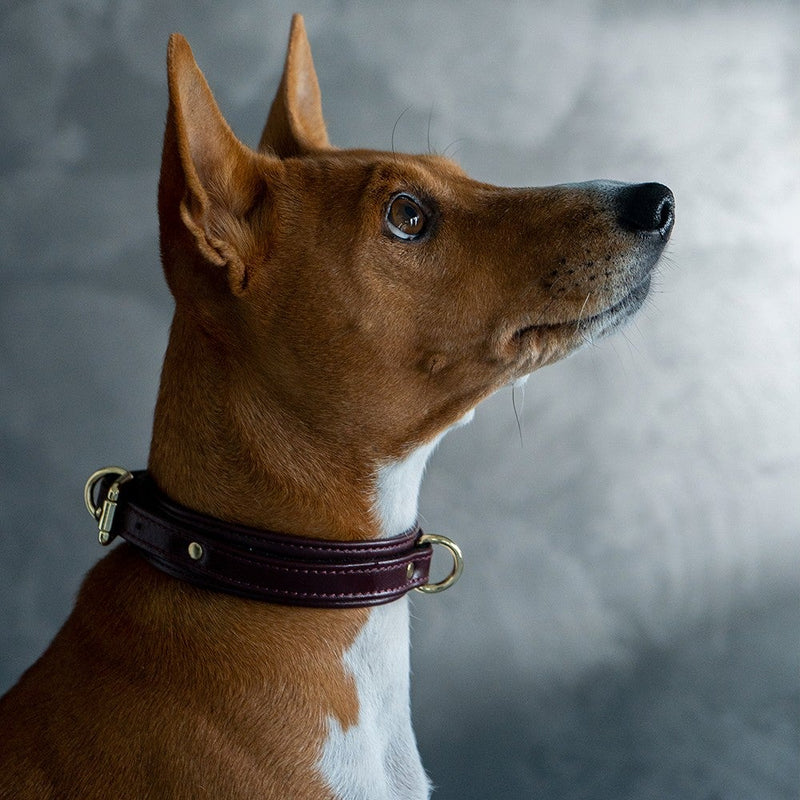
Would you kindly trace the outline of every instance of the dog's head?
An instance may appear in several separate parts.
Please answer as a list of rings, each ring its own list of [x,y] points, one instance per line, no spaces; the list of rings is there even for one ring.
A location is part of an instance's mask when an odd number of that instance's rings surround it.
[[[671,233],[675,207],[670,190],[659,184],[627,185],[601,182],[536,189],[500,188],[470,180],[456,164],[438,155],[409,156],[388,152],[337,149],[330,146],[322,116],[319,87],[301,17],[294,18],[283,77],[257,151],[240,143],[225,122],[185,40],[176,35],[169,43],[169,108],[159,193],[162,259],[179,314],[203,346],[223,353],[228,385],[238,387],[237,403],[289,410],[303,428],[339,453],[367,441],[376,459],[393,457],[447,428],[490,393],[617,327],[639,309],[649,290],[651,272]]]

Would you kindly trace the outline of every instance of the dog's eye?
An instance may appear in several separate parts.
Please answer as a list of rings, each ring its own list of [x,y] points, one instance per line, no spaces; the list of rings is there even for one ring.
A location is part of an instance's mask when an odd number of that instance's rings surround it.
[[[426,215],[418,201],[409,195],[401,194],[393,198],[388,207],[386,215],[386,223],[390,233],[399,238],[405,240],[416,239],[424,233],[426,226]]]

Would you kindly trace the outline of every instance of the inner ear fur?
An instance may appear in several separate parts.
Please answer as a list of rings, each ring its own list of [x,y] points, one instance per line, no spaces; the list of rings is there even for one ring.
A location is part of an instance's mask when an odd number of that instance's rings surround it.
[[[300,14],[294,14],[292,21],[286,58],[282,78],[259,143],[259,151],[273,153],[281,158],[292,157],[319,150],[328,149],[330,145],[322,112],[321,94],[303,18]]]
[[[248,217],[264,195],[269,159],[250,150],[237,139],[221,114],[203,74],[197,66],[188,42],[177,33],[170,37],[168,52],[169,105],[159,186],[159,211],[165,268],[169,271],[169,238],[185,239],[187,234],[200,257],[209,264],[226,270],[230,289],[237,294],[245,290],[248,280],[248,266],[253,263],[257,246],[263,247],[248,222]]]

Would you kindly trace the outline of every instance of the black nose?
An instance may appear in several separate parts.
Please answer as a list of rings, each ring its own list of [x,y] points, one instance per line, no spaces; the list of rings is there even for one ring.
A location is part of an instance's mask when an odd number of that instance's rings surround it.
[[[645,183],[625,186],[619,189],[617,197],[617,220],[622,227],[631,231],[659,235],[665,239],[670,235],[675,220],[675,203],[673,194],[669,188],[659,183]]]

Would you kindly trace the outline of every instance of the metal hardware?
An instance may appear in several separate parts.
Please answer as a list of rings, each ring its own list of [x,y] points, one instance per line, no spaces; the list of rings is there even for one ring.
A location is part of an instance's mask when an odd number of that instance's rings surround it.
[[[201,559],[204,553],[204,549],[199,543],[195,542],[191,542],[188,546],[188,553],[191,559],[196,560]]]
[[[132,472],[120,467],[107,467],[96,471],[87,480],[84,490],[84,499],[86,507],[89,512],[98,523],[98,540],[101,545],[108,545],[114,537],[111,532],[118,499],[120,486],[133,478]],[[94,490],[99,481],[109,475],[116,475],[117,477],[109,488],[101,504],[96,505],[94,501]]]
[[[406,574],[406,580],[410,580],[413,578],[415,570],[415,564],[412,562],[407,565]]]
[[[422,586],[416,587],[416,591],[427,593],[436,593],[444,591],[454,584],[459,578],[463,571],[463,556],[461,550],[456,543],[446,537],[434,534],[422,534],[417,541],[418,546],[427,544],[436,545],[440,545],[449,550],[453,560],[453,567],[449,575],[444,579],[436,583],[430,583]]]

